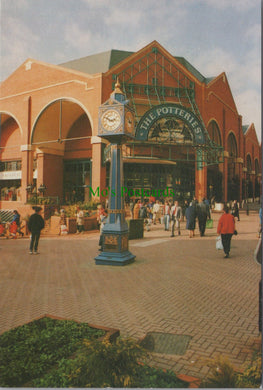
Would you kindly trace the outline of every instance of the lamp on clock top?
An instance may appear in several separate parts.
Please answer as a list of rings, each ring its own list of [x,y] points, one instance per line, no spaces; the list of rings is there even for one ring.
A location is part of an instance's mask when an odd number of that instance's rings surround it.
[[[118,79],[114,90],[111,94],[109,99],[104,104],[99,107],[99,124],[98,135],[106,139],[111,142],[111,158],[109,191],[108,214],[107,220],[102,230],[101,244],[101,253],[95,259],[97,265],[125,265],[134,261],[135,256],[129,251],[128,244],[128,225],[125,219],[124,199],[122,194],[123,182],[122,144],[128,138],[134,137],[134,117],[133,112],[129,106],[125,94],[121,91]]]

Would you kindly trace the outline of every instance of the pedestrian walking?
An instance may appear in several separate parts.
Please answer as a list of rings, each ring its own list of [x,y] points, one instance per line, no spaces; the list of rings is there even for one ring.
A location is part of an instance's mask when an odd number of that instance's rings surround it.
[[[239,209],[238,205],[237,200],[234,200],[233,204],[232,205],[232,214],[233,216],[238,218],[238,221],[240,221],[239,210]]]
[[[7,224],[7,233],[6,238],[12,237],[10,238],[15,239],[17,238],[17,225],[15,221],[12,222]]]
[[[164,206],[164,221],[165,231],[169,231],[170,214],[170,206],[168,201],[166,199]]]
[[[172,237],[176,236],[174,235],[175,227],[179,235],[181,235],[180,227],[180,223],[182,216],[182,209],[179,205],[178,201],[175,201],[173,207],[172,205],[170,214],[172,222],[171,231],[171,237]]]
[[[197,216],[200,234],[200,235],[202,238],[205,234],[206,224],[207,218],[210,218],[210,211],[209,206],[206,202],[205,197],[204,199],[203,197],[202,202],[198,203],[196,210],[197,212]]]
[[[196,209],[195,205],[191,202],[189,206],[186,210],[185,214],[186,218],[186,229],[189,230],[189,238],[193,238],[195,236],[196,218]]]
[[[103,205],[99,205],[98,208],[97,219],[98,217],[98,222],[100,230],[99,246],[100,246],[99,250],[101,251],[103,246],[103,237],[102,232],[103,234],[103,228],[106,222],[107,218],[107,213]]]
[[[182,208],[182,221],[184,221],[185,214],[186,210],[189,206],[189,204],[188,200],[184,200],[184,202]]]
[[[4,237],[6,234],[6,229],[4,225],[1,221],[0,219],[0,237]]]
[[[134,202],[133,199],[131,199],[129,205],[131,216],[132,219],[133,217]]]
[[[66,216],[64,209],[61,209],[60,212],[60,230],[59,234],[62,235],[64,235],[68,233],[67,225]]]
[[[45,223],[44,224],[44,220],[40,214],[40,212],[42,208],[38,206],[34,206],[33,208],[36,212],[30,216],[28,224],[28,229],[31,234],[30,247],[30,252],[28,253],[32,254],[34,250],[34,254],[38,254],[38,247],[41,231],[44,227]]]
[[[218,222],[217,233],[221,235],[222,243],[225,255],[225,258],[228,258],[229,256],[231,245],[231,240],[233,235],[236,231],[235,230],[235,219],[233,215],[229,213],[229,208],[226,204],[224,207],[224,212],[222,216],[220,218]]]
[[[83,232],[84,230],[84,214],[83,210],[81,210],[79,206],[77,206],[76,219],[77,228],[77,232],[76,233],[78,234]]]
[[[139,219],[139,212],[141,207],[141,203],[140,200],[137,200],[133,209],[133,219]]]
[[[149,231],[150,231],[153,220],[153,210],[154,202],[151,200],[150,200],[146,207],[147,211],[147,219],[146,230]]]
[[[24,235],[24,234],[21,230],[21,226],[20,215],[17,210],[14,210],[13,213],[13,218],[11,222],[15,222],[17,226],[17,233],[23,237]]]
[[[153,222],[155,226],[156,222],[156,221],[160,221],[160,207],[159,200],[156,200],[156,201],[153,206]]]

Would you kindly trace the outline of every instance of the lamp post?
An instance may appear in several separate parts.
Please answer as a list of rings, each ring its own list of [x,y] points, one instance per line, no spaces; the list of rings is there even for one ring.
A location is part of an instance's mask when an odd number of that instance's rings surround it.
[[[38,191],[39,193],[44,195],[45,192],[47,188],[44,184],[41,184],[38,189]]]

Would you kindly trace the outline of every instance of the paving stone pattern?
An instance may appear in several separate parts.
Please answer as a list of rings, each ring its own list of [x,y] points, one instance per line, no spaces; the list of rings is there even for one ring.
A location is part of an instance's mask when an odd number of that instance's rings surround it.
[[[141,339],[151,332],[189,337],[189,342],[183,354],[151,353],[150,363],[156,366],[173,370],[178,373],[204,378],[209,371],[208,362],[220,354],[226,355],[237,368],[241,368],[249,362],[254,349],[259,342],[258,319],[258,285],[261,275],[261,267],[253,260],[253,252],[257,243],[258,215],[252,212],[249,216],[241,212],[241,221],[237,223],[238,236],[233,237],[230,258],[224,260],[222,251],[215,250],[216,226],[220,214],[214,214],[214,228],[207,230],[206,236],[201,238],[196,229],[196,238],[190,239],[183,223],[182,235],[170,239],[170,232],[165,232],[162,225],[153,226],[151,232],[146,232],[143,240],[130,240],[130,251],[137,256],[134,263],[123,267],[96,265],[94,259],[98,252],[98,233],[91,233],[61,237],[44,237],[40,238],[39,255],[29,255],[29,238],[13,240],[0,239],[0,272],[1,276],[0,293],[0,333],[30,321],[42,315],[47,314],[103,326],[119,329],[122,337]]]

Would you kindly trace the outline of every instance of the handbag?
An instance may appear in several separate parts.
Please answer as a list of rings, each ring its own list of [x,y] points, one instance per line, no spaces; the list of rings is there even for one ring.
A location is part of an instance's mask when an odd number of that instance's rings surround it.
[[[216,249],[219,250],[223,250],[223,246],[221,236],[217,236],[216,239]]]
[[[206,224],[206,228],[209,229],[213,228],[213,219],[207,219]]]

